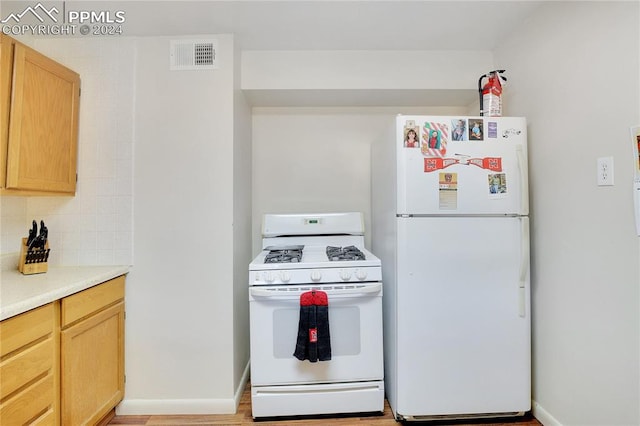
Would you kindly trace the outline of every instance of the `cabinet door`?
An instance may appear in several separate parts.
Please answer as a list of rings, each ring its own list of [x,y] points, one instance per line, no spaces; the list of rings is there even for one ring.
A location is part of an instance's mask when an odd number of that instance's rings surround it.
[[[120,302],[81,321],[61,332],[61,387],[62,425],[75,425],[94,424],[108,413],[124,397],[124,303]]]
[[[14,49],[12,94],[8,138],[8,153],[6,187],[10,189],[75,193],[78,131],[78,116],[80,81],[78,74],[26,46],[16,43]]]
[[[8,138],[9,116],[11,101],[11,91],[14,47],[14,40],[8,37],[0,34],[0,188],[4,188],[6,184]]]

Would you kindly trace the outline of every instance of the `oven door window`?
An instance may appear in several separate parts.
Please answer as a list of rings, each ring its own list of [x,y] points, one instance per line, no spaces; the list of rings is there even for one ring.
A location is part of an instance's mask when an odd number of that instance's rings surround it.
[[[250,300],[251,358],[251,377],[252,385],[266,385],[344,381],[380,380],[383,376],[382,321],[381,295],[375,294],[341,296],[329,294],[329,320],[331,339],[332,357],[331,361],[320,361],[312,363],[307,360],[301,362],[293,356],[297,337],[299,314],[299,295],[291,295],[275,297],[258,297]]]

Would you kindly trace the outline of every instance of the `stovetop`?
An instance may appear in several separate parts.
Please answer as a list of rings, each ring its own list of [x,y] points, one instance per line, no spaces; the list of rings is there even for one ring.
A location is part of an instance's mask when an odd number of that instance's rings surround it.
[[[348,260],[344,259],[330,260],[327,254],[327,245],[305,245],[301,258],[297,261],[279,263],[265,262],[269,255],[270,250],[264,250],[249,264],[250,285],[282,285],[306,283],[311,284],[317,283],[364,282],[381,281],[381,260],[363,247],[357,249],[365,259]],[[347,256],[353,256],[354,250],[348,246],[332,246],[338,248],[342,252],[347,252]]]
[[[354,246],[329,246],[323,245],[319,246],[305,245],[303,249],[299,252],[288,249],[280,250],[276,247],[271,247],[271,250],[264,249],[250,264],[250,270],[289,269],[308,269],[331,268],[354,268],[368,266],[380,266],[380,260],[366,249],[362,247],[358,248]]]
[[[264,263],[297,263],[302,261],[304,245],[296,245],[294,246],[270,246],[265,248],[266,252],[264,259]],[[329,261],[351,261],[366,260],[366,256],[360,249],[353,245],[344,247],[334,246],[326,246],[325,252]]]

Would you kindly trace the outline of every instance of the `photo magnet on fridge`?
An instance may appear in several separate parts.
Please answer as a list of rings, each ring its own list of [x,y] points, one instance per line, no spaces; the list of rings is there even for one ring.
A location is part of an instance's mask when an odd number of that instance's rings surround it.
[[[446,149],[449,138],[449,126],[447,123],[437,122],[425,122],[422,130],[421,151],[424,156],[431,157],[443,157],[446,153]]]
[[[458,173],[453,173],[441,172],[439,175],[439,210],[457,210],[458,185]]]
[[[489,174],[488,176],[489,198],[504,198],[507,194],[507,188],[506,173],[496,173],[494,174]]]
[[[417,148],[420,146],[419,131],[419,127],[414,120],[406,120],[403,131],[404,139],[404,148]]]
[[[487,125],[488,129],[487,132],[488,138],[493,138],[493,139],[497,138],[498,134],[498,124],[499,123],[490,121]]]
[[[452,137],[452,141],[467,141],[467,120],[463,118],[451,119]]]
[[[474,141],[480,141],[484,140],[484,124],[482,119],[474,119],[470,120],[469,127],[469,140]]]

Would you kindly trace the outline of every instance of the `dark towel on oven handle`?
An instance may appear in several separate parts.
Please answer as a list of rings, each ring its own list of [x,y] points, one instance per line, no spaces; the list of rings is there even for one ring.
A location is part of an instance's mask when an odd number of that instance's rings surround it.
[[[315,290],[301,294],[300,299],[300,314],[298,328],[298,332],[295,351],[293,355],[300,360],[309,360],[310,362],[325,361],[331,360],[331,348],[329,326],[328,303],[328,298],[326,292]]]

